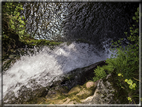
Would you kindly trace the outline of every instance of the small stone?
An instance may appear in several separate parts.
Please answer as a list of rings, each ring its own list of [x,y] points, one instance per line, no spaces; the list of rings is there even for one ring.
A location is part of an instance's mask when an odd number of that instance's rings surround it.
[[[88,89],[94,87],[95,89],[96,85],[96,82],[90,81],[86,83],[86,88]]]

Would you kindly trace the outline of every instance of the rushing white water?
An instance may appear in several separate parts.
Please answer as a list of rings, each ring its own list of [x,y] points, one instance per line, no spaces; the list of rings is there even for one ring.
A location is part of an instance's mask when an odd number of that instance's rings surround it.
[[[44,47],[41,51],[37,52],[36,52],[32,55],[26,55],[21,57],[20,60],[16,61],[17,62],[13,64],[11,68],[10,68],[4,73],[3,78],[3,96],[5,96],[10,90],[14,91],[15,95],[18,96],[17,93],[21,86],[25,85],[26,86],[33,89],[33,86],[28,82],[32,79],[34,79],[37,85],[38,84],[39,84],[43,86],[47,86],[49,82],[53,81],[54,77],[55,77],[64,73],[70,72],[72,70],[90,65],[95,63],[96,62],[104,60],[107,58],[109,58],[111,53],[104,51],[106,52],[99,52],[96,50],[95,49],[93,45],[89,45],[84,43],[75,43],[75,42],[69,45],[66,45],[66,43],[62,44],[54,49],[55,50],[51,50],[47,47]]]

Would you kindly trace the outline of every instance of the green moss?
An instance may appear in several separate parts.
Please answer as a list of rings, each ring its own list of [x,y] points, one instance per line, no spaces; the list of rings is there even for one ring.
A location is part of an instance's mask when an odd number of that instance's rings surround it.
[[[56,46],[62,43],[63,42],[57,42],[43,39],[37,40],[37,39],[25,37],[26,38],[24,38],[20,41],[22,42],[26,45],[27,45],[28,48],[31,48],[35,46],[39,47],[46,46],[50,46],[52,48],[51,46]]]
[[[53,46],[61,44],[63,42],[56,42],[43,39],[38,40],[33,38],[23,38],[25,39],[21,40],[23,43],[29,47],[34,46],[46,46],[50,45]]]
[[[61,95],[56,99],[61,99],[62,100],[66,98],[68,96],[66,95]]]

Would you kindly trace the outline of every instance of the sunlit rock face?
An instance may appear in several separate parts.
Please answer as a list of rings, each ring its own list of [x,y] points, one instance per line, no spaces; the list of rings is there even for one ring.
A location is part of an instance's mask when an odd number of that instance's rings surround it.
[[[98,81],[96,90],[94,91],[94,95],[90,96],[85,99],[82,100],[82,103],[85,104],[116,104],[120,103],[119,99],[115,100],[117,99],[114,99],[115,95],[115,91],[116,93],[117,91],[109,81],[108,78],[113,78],[110,73],[106,78],[102,79],[101,79]]]
[[[115,90],[111,84],[108,80],[104,82],[103,80],[100,80],[98,84],[97,89],[95,91],[93,98],[91,102],[93,104],[115,104],[113,103],[117,104],[119,100],[118,101],[114,101],[113,97],[116,96],[114,94]],[[110,77],[110,76],[109,74],[106,78]]]

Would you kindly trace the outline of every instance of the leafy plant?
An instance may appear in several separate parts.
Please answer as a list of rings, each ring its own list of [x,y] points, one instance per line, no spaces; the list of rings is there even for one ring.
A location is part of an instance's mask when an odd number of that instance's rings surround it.
[[[125,79],[125,83],[126,82],[129,84],[129,88],[132,89],[134,89],[135,91],[136,83],[132,83],[134,82],[130,79],[129,80]]]
[[[98,68],[94,70],[95,75],[94,80],[95,81],[96,81],[102,78],[106,77],[106,71],[108,74],[113,73],[114,75],[118,75],[113,79],[116,83],[116,88],[122,88],[117,90],[119,90],[125,91],[123,92],[127,94],[125,95],[123,95],[123,99],[120,101],[122,101],[127,98],[130,104],[131,103],[135,103],[136,100],[138,104],[139,99],[138,98],[139,79],[138,81],[139,76],[139,72],[138,74],[139,68],[139,29],[137,25],[138,25],[139,17],[139,9],[138,7],[137,11],[133,17],[132,19],[135,20],[135,24],[133,24],[130,28],[130,32],[123,32],[126,34],[128,41],[129,39],[129,44],[126,46],[122,48],[122,46],[121,44],[123,40],[123,38],[118,40],[119,41],[115,42],[112,41],[113,44],[112,45],[113,47],[117,47],[118,48],[113,48],[110,50],[116,53],[116,54],[109,59],[106,60],[107,65],[100,67],[96,67]]]
[[[5,34],[6,35],[10,34],[13,30],[17,35],[18,33],[20,40],[25,34],[25,17],[20,14],[21,10],[23,10],[23,6],[22,3],[16,2],[3,2],[2,5],[2,20],[3,24],[2,22],[3,38]]]
[[[93,78],[95,82],[96,81],[99,79],[106,77],[106,74],[103,67],[99,67],[99,65],[95,71],[96,76]]]

